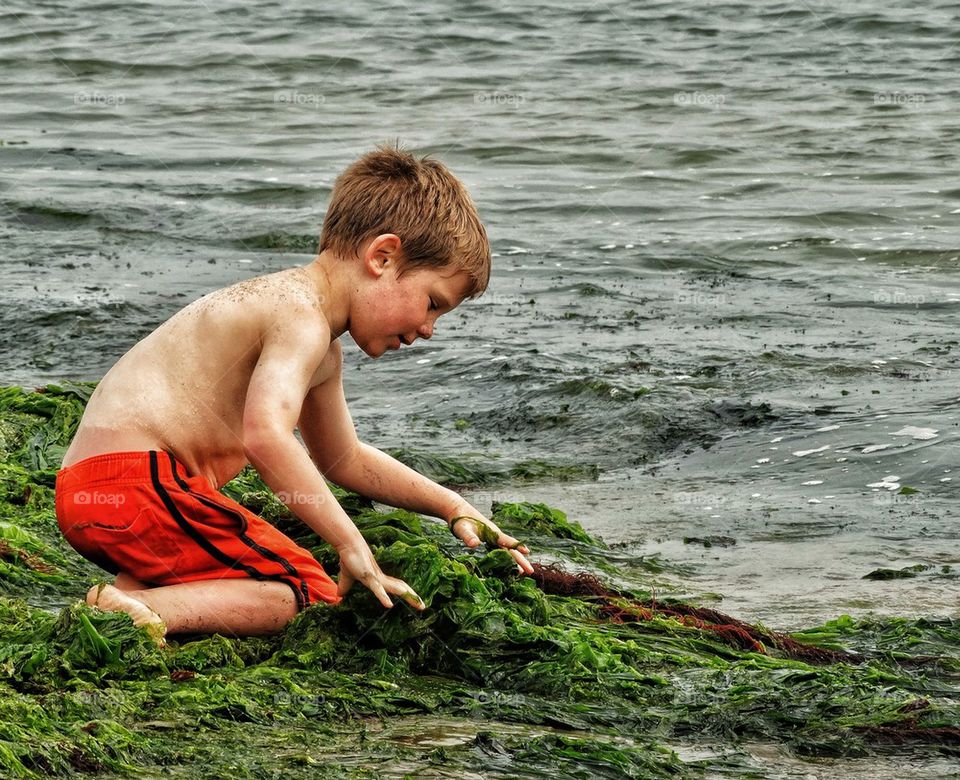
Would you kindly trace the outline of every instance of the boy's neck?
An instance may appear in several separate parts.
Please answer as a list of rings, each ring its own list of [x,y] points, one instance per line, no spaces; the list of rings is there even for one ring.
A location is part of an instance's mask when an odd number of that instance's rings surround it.
[[[325,250],[304,267],[316,288],[318,301],[331,330],[331,343],[348,330],[351,295],[354,285],[353,273],[356,265]]]

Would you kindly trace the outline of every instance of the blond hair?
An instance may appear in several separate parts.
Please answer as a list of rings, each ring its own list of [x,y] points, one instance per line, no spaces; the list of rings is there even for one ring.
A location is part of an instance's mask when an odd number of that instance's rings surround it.
[[[475,207],[463,184],[440,161],[427,157],[419,158],[395,145],[384,145],[364,155],[345,170],[336,180],[321,232],[319,251],[329,250],[340,256],[356,255],[363,242],[382,234],[393,233],[401,239],[401,267],[405,270],[421,267],[452,267],[466,272],[471,280],[466,295],[473,299],[485,290],[489,281],[491,261],[488,238]]]

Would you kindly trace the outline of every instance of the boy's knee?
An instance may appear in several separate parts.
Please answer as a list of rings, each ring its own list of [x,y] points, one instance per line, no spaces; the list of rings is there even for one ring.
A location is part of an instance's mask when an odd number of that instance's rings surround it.
[[[279,617],[283,620],[283,626],[290,622],[299,614],[300,610],[298,605],[295,600],[291,598],[289,602],[285,603],[280,611]]]
[[[269,613],[273,626],[277,632],[281,631],[296,617],[299,612],[299,605],[292,591],[287,587],[283,586],[283,591],[277,590],[277,598],[271,598],[269,604]],[[261,610],[265,605],[260,605]]]

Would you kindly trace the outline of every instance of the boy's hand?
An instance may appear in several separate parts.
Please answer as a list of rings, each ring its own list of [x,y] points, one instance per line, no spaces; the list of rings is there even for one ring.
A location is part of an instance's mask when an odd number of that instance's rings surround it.
[[[340,557],[340,573],[338,579],[338,595],[343,596],[350,590],[355,582],[359,581],[375,595],[384,607],[390,608],[394,605],[388,594],[393,594],[402,598],[412,607],[419,610],[424,610],[426,605],[413,589],[402,580],[384,574],[377,563],[368,545],[361,540],[358,544],[350,544],[338,549]]]
[[[529,555],[529,549],[515,538],[504,533],[495,524],[478,513],[457,515],[450,523],[451,531],[469,547],[474,548],[478,546],[483,542],[492,549],[498,547],[507,548],[516,561],[521,572],[528,575],[533,573],[533,567],[524,555]]]

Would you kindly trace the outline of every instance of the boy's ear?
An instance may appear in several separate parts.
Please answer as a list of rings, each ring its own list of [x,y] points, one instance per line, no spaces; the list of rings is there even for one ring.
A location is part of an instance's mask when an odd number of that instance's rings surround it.
[[[395,269],[399,269],[401,241],[395,234],[381,234],[371,240],[368,244],[363,254],[364,266],[370,273],[377,277],[381,276],[391,266]]]

